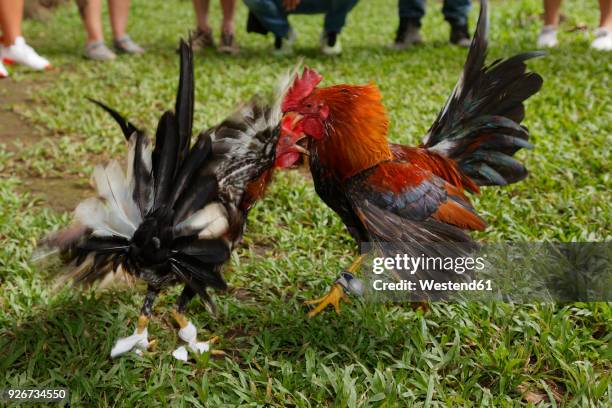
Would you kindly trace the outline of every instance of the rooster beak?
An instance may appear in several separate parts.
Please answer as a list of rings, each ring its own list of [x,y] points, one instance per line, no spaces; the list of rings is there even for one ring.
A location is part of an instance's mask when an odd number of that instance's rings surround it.
[[[303,115],[299,114],[300,113],[295,113],[291,122],[291,126],[290,129],[295,129],[296,125],[303,119]]]
[[[283,116],[281,124],[281,134],[276,149],[276,163],[277,167],[284,168],[290,167],[298,162],[301,155],[310,156],[309,150],[297,143],[306,138],[306,134],[302,131],[302,125],[303,115],[295,112],[288,112]]]
[[[297,153],[303,154],[307,156],[310,156],[310,152],[307,149],[300,145],[296,144],[293,147],[294,151],[299,152]]]
[[[302,140],[306,138],[306,134],[302,131],[300,123],[305,116],[295,112],[289,112],[282,118],[281,133],[281,140],[279,144],[282,150],[289,151],[309,156],[310,154],[308,150],[299,144]]]

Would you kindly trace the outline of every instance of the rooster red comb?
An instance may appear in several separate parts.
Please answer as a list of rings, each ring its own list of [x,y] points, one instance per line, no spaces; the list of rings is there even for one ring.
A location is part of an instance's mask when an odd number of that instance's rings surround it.
[[[310,95],[317,85],[322,81],[323,77],[316,71],[305,66],[301,77],[297,75],[292,85],[287,92],[282,104],[282,111],[287,112],[298,107],[300,102],[309,95]]]

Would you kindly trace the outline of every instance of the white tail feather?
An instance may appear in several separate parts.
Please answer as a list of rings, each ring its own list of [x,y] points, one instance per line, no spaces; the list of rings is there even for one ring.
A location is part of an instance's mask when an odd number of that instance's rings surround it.
[[[229,228],[229,224],[227,218],[220,218],[222,217],[216,219],[205,228],[198,234],[198,239],[209,239],[220,238],[226,233]]]
[[[86,226],[90,229],[96,232],[95,235],[102,236],[107,236],[114,235],[129,238],[133,235],[134,229],[130,225],[126,224],[123,218],[119,217],[116,211],[112,210],[98,198],[90,198],[80,202],[75,211],[75,220]]]
[[[209,238],[215,238],[220,236],[226,232],[229,224],[227,219],[228,215],[224,206],[217,202],[213,202],[193,214],[175,227],[175,235],[182,236],[198,233],[201,239],[201,234],[205,234]]]
[[[44,246],[45,247],[39,247],[35,249],[31,258],[32,263],[38,263],[48,258],[57,254],[60,252],[58,248],[56,248]]]
[[[105,200],[110,211],[115,213],[115,217],[122,220],[132,230],[128,235],[130,238],[142,220],[141,214],[128,189],[125,177],[118,163],[114,160],[105,169],[101,166],[96,167],[93,174],[94,179],[99,196]]]

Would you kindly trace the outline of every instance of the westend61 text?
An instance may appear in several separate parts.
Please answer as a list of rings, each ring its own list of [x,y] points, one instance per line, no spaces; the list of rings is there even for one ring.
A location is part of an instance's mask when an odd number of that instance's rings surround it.
[[[372,284],[374,290],[379,291],[429,291],[427,292],[436,291],[440,292],[451,291],[492,291],[492,285],[491,280],[477,280],[469,282],[454,282],[450,281],[444,282],[438,282],[434,280],[419,280],[418,283],[413,281],[401,280],[397,282],[387,282],[380,280],[375,280]]]

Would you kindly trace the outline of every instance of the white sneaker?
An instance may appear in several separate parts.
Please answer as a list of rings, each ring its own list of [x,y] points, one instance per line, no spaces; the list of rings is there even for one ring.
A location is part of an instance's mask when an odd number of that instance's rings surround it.
[[[609,30],[603,27],[599,27],[595,33],[596,37],[595,40],[591,44],[591,48],[601,51],[612,51],[612,31]]]
[[[296,42],[297,36],[291,27],[290,30],[286,38],[282,37],[275,37],[275,41],[273,54],[280,57],[289,55],[293,54],[293,46]]]
[[[320,39],[320,45],[321,51],[324,55],[333,56],[341,54],[342,50],[341,44],[337,33],[334,45],[330,46],[328,42],[328,37],[326,33],[322,33]]]
[[[543,26],[538,37],[537,42],[537,48],[552,48],[558,46],[557,33],[557,27],[550,25]]]
[[[4,65],[3,66],[1,59],[0,62],[0,78],[4,78],[9,76],[9,74],[7,70]]]
[[[17,37],[14,44],[10,46],[1,48],[0,53],[2,60],[7,64],[17,63],[28,67],[35,70],[43,70],[52,67],[48,60],[42,57],[31,47],[26,43],[24,37]]]

